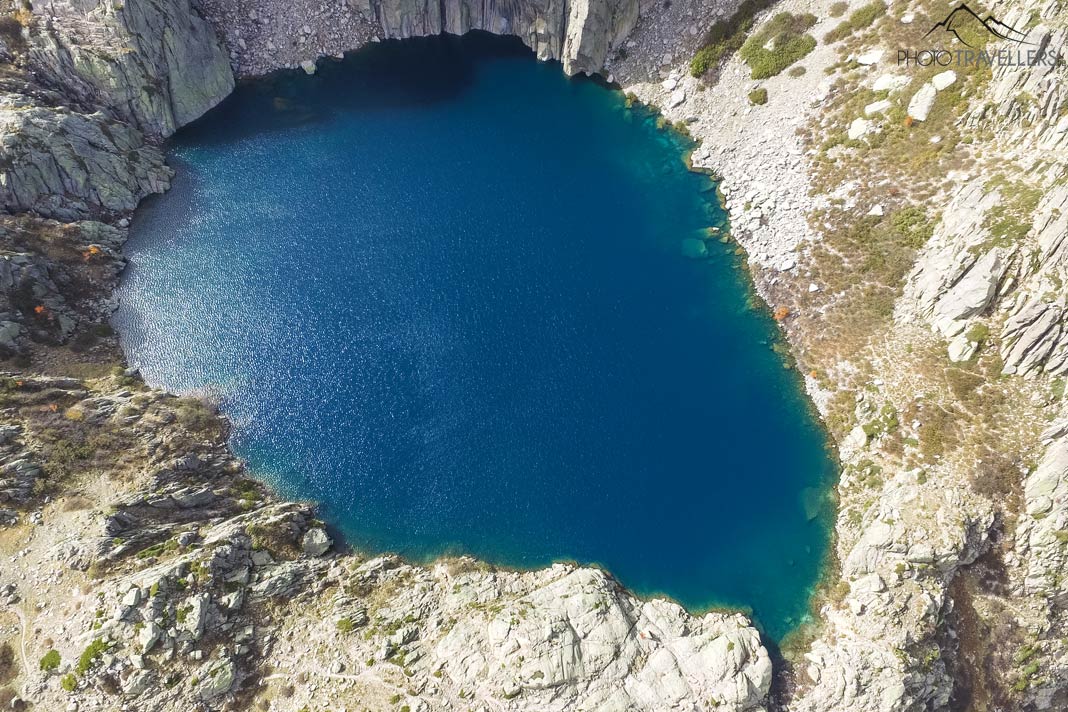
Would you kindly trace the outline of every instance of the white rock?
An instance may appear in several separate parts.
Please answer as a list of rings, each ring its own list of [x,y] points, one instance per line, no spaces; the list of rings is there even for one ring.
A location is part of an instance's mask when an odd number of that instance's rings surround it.
[[[957,76],[953,70],[947,70],[932,77],[931,82],[934,86],[936,90],[940,91],[945,89],[955,83]]]
[[[141,647],[142,654],[148,653],[159,639],[163,632],[159,625],[152,621],[148,621],[141,630],[139,636],[138,641]]]
[[[305,60],[300,63],[301,68],[306,74],[311,75],[315,74],[316,70],[316,66],[314,62],[310,60]]]
[[[869,216],[873,216],[880,217],[884,215],[884,207],[880,204],[876,204],[871,208],[867,214]]]
[[[901,88],[909,83],[909,79],[903,75],[885,74],[877,78],[871,87],[875,91],[890,91]]]
[[[668,108],[673,108],[682,104],[686,99],[685,89],[679,88],[674,91],[670,96],[667,104]]]
[[[870,66],[879,62],[883,55],[883,51],[880,49],[873,49],[856,57],[856,61],[863,66]]]
[[[978,344],[968,339],[965,334],[960,334],[949,342],[948,349],[948,355],[951,361],[956,362],[962,362],[967,361],[973,357],[978,348]]]
[[[850,432],[844,440],[842,444],[843,450],[850,451],[854,451],[866,446],[868,440],[868,436],[864,429],[861,425],[856,425]]]
[[[236,670],[233,663],[227,659],[216,663],[210,667],[199,689],[199,694],[202,699],[211,699],[228,692],[234,683]]]
[[[138,587],[133,587],[126,594],[122,602],[125,607],[135,607],[139,605],[141,601],[141,591]]]
[[[871,116],[875,114],[883,113],[892,107],[892,102],[884,99],[872,103],[865,106],[864,110],[865,116]]]
[[[856,118],[851,124],[848,130],[848,138],[851,140],[855,140],[860,138],[868,132],[870,128],[870,122],[862,118]]]
[[[311,556],[320,556],[327,552],[332,544],[332,540],[322,528],[317,527],[308,530],[304,535],[302,539],[302,550],[307,554]]]
[[[908,106],[908,115],[917,121],[925,121],[928,117],[936,98],[937,91],[933,84],[927,82],[914,94]]]
[[[910,24],[914,21],[915,17],[915,13],[911,12],[906,12],[900,19],[901,24]]]

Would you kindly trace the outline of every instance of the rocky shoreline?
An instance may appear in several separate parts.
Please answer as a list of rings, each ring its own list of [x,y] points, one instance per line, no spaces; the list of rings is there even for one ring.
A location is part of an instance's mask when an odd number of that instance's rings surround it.
[[[755,81],[737,55],[701,78],[686,67],[711,23],[735,8],[691,2],[469,3],[225,3],[155,0],[124,5],[64,0],[40,7],[4,0],[0,53],[0,241],[3,247],[0,347],[13,365],[3,378],[0,480],[0,554],[0,701],[16,709],[465,709],[696,709],[759,710],[1055,709],[1065,702],[1064,564],[1068,558],[1068,429],[1064,425],[1064,150],[1063,68],[1015,68],[947,80],[894,67],[884,44],[930,8],[921,2],[884,9],[872,31],[818,44],[797,72]],[[820,623],[776,673],[780,688],[771,700],[772,663],[753,626],[739,613],[691,616],[673,603],[636,600],[603,572],[561,565],[535,572],[499,572],[467,558],[426,567],[335,552],[311,505],[280,502],[247,475],[225,448],[225,426],[200,402],[155,392],[118,367],[121,355],[105,323],[130,213],[142,197],[169,185],[159,141],[227,96],[237,76],[302,65],[379,39],[471,30],[516,34],[543,59],[559,59],[567,73],[602,72],[700,141],[693,163],[720,174],[737,242],[747,252],[759,293],[780,315],[814,401],[839,443],[843,467],[836,532],[837,573],[821,598]],[[1065,39],[1061,11],[1023,4],[998,14],[1033,25],[1049,46]],[[833,3],[785,1],[773,12],[813,13],[820,38],[841,22]],[[923,122],[907,116],[920,92],[931,94]],[[908,193],[878,178],[898,175],[913,179]],[[935,172],[942,182],[917,179],[916,165]],[[766,89],[765,103],[752,103],[753,89]],[[995,166],[1001,178],[977,182]]]

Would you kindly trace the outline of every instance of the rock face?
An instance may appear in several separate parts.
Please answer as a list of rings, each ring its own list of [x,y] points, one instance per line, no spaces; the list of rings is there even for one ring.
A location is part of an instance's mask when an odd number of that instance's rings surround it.
[[[490,0],[481,3],[470,0],[350,0],[327,5],[297,0],[297,6],[266,0],[250,0],[239,8],[222,0],[205,0],[202,9],[224,38],[235,70],[242,74],[261,74],[280,67],[297,67],[323,56],[335,56],[380,39],[419,37],[445,33],[459,35],[475,30],[515,36],[532,49],[541,60],[559,60],[568,74],[593,73],[601,71],[611,51],[619,49],[638,22],[643,7],[639,0]]]
[[[192,9],[188,0],[137,0],[125,3],[99,3],[89,0],[58,0],[48,3],[34,3],[34,13],[40,13],[31,36],[31,47],[27,62],[45,84],[61,87],[65,95],[84,107],[101,107],[148,134],[168,136],[181,126],[197,118],[229,94],[235,84],[226,52],[210,26]]]
[[[32,211],[44,216],[68,220],[102,216],[132,210],[146,193],[163,191],[169,186],[170,170],[163,165],[162,155],[156,148],[145,145],[142,134],[129,125],[109,118],[102,113],[84,114],[63,106],[42,106],[21,95],[5,94],[0,101],[0,132],[5,137],[0,146],[0,165],[7,167],[0,175],[0,206],[11,212]]]
[[[433,654],[453,682],[486,697],[506,697],[525,691],[520,709],[618,709],[655,710],[700,700],[715,700],[719,709],[744,711],[762,706],[771,682],[771,665],[755,631],[741,615],[710,614],[694,619],[677,605],[660,599],[642,603],[624,594],[616,583],[599,571],[559,566],[532,574],[506,575],[464,586],[463,598],[434,606],[446,612],[463,609],[472,595],[500,601],[497,612],[458,616],[458,623],[433,647]]]

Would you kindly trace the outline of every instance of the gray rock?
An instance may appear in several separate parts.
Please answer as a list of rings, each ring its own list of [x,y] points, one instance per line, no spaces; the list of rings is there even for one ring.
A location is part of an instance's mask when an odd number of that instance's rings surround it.
[[[236,677],[236,668],[233,662],[229,660],[222,660],[208,666],[198,689],[199,696],[205,700],[213,699],[228,692],[234,684]]]
[[[321,556],[327,552],[333,544],[332,540],[323,528],[315,527],[307,531],[304,535],[301,542],[301,546],[304,553],[310,556]]]

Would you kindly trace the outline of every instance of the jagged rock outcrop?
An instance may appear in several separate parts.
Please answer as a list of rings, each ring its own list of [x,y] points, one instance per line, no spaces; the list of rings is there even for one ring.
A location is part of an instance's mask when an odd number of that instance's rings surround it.
[[[971,318],[983,314],[992,304],[1008,266],[1004,250],[994,245],[987,224],[987,214],[1002,201],[999,192],[977,182],[964,186],[956,193],[943,213],[943,217],[908,278],[902,308],[906,310],[899,318],[907,320],[912,318],[911,308],[945,337],[954,337],[966,329]]]
[[[460,35],[473,30],[516,36],[532,49],[541,60],[559,60],[568,74],[600,72],[612,50],[619,48],[638,22],[641,9],[639,0],[493,0],[484,3],[469,0],[355,0],[328,5],[313,4],[296,13],[288,4],[283,6],[269,0],[254,0],[238,8],[221,0],[205,0],[203,10],[225,39],[235,69],[242,74],[264,73],[280,66],[301,67],[314,72],[314,60],[323,56],[335,56],[379,39],[419,37],[446,33]]]
[[[1068,44],[1068,31],[1056,21],[1061,10],[1056,3],[1046,3],[1041,9],[1042,21],[1028,31],[1027,48],[1039,57],[1032,67],[1000,62],[992,68],[993,76],[987,93],[989,100],[976,105],[965,120],[972,126],[1001,125],[999,139],[1008,143],[1036,147],[1043,151],[1062,150],[1068,145],[1068,117],[1062,109],[1067,98],[1064,88],[1066,68],[1063,62],[1050,61],[1050,57],[1057,53],[1063,54]],[[1032,20],[1033,9],[1022,4],[1009,8],[1002,20],[1013,26],[1027,27]]]
[[[1034,240],[1018,247],[1026,257],[1026,272],[1021,274],[1017,297],[1002,330],[1001,354],[1005,362],[1005,372],[1026,375],[1034,375],[1041,372],[1058,375],[1068,372],[1068,322],[1065,311],[1065,293],[1063,287],[1068,276],[1068,186],[1061,181],[1044,194],[1035,211],[1031,233]]]
[[[43,216],[69,220],[102,216],[132,210],[146,194],[167,189],[171,174],[158,149],[145,144],[142,134],[134,128],[98,112],[87,114],[62,106],[41,106],[26,96],[7,93],[0,97],[0,206],[11,212],[32,211]]]
[[[0,515],[0,519],[6,520],[15,518],[13,511],[7,508],[26,504],[34,493],[35,485],[44,475],[43,469],[32,451],[28,450],[21,441],[21,428],[14,425],[0,426],[0,506],[4,507],[5,515]]]
[[[234,80],[225,50],[212,29],[190,6],[189,0],[133,0],[123,3],[97,2],[93,0],[58,0],[34,4],[35,20],[30,31],[30,47],[26,61],[42,82],[62,90],[66,97],[82,107],[100,108],[152,135],[167,136],[213,107],[233,90]]]
[[[1016,535],[1017,542],[1016,553],[1024,560],[1026,575],[1023,582],[1026,593],[1039,595],[1051,603],[1068,603],[1068,583],[1064,576],[1068,560],[1068,421],[1060,421],[1045,432],[1043,437],[1050,443],[1040,463],[1024,482],[1024,515]]]
[[[611,48],[618,46],[634,27],[639,15],[639,0],[579,0],[575,2],[552,0],[471,2],[467,0],[450,0],[440,3],[435,0],[372,0],[370,6],[387,39],[430,35],[445,32],[460,35],[474,29],[517,36],[543,60],[559,59],[568,74],[599,72]]]

